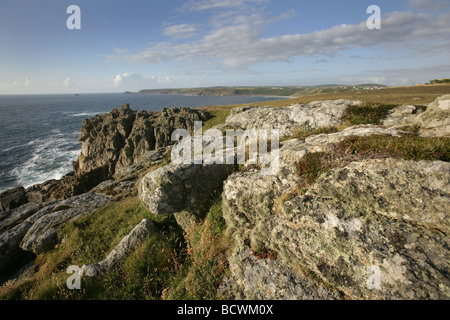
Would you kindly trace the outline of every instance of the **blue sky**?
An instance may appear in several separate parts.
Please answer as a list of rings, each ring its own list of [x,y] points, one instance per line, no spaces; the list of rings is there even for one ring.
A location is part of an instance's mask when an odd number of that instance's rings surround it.
[[[210,86],[267,86],[310,85],[336,83],[351,84],[373,82],[391,85],[413,85],[437,78],[450,77],[450,0],[338,0],[190,0],[186,1],[158,0],[0,0],[0,94],[113,92],[134,91],[149,88],[176,88]],[[370,5],[378,5],[382,11],[381,30],[369,30],[365,24],[369,16],[366,11]],[[66,21],[70,15],[65,12],[69,5],[78,5],[81,10],[81,30],[67,30]]]

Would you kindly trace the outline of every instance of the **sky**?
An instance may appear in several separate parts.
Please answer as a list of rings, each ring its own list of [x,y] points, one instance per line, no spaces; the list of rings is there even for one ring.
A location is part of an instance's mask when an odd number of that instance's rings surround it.
[[[450,0],[444,0],[317,0],[313,1],[293,0],[72,0],[0,0],[0,94],[79,93],[93,93],[135,91],[143,89],[224,86],[304,86],[308,85],[378,83],[392,86],[413,85],[434,79],[450,77]],[[381,11],[381,29],[369,29],[366,24],[373,12],[366,12],[370,5],[377,5]],[[73,22],[73,11],[66,12],[71,4],[80,7],[80,29],[69,29],[66,21]]]

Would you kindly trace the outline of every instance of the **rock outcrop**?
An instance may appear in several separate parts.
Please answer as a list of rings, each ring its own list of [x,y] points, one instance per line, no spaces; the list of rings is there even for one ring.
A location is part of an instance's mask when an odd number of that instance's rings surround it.
[[[179,224],[184,228],[193,222],[197,222],[207,210],[213,196],[220,194],[223,184],[227,177],[232,173],[233,165],[227,165],[213,164],[209,165],[203,164],[178,164],[172,163],[147,174],[141,181],[139,185],[139,196],[141,201],[147,208],[151,212],[155,214],[174,214]]]
[[[155,150],[162,147],[166,147],[172,144],[171,135],[177,129],[186,129],[193,132],[195,121],[206,121],[206,116],[203,112],[186,108],[178,108],[164,109],[160,112],[132,111],[127,104],[120,109],[115,109],[104,115],[98,115],[92,118],[84,120],[79,139],[82,143],[81,157],[74,164],[74,171],[76,176],[89,174],[89,180],[84,183],[92,187],[101,182],[111,178],[119,169],[140,163],[148,151]]]
[[[345,100],[337,100],[335,101],[326,101],[314,102],[304,105],[299,104],[286,107],[275,108],[267,107],[239,107],[234,109],[226,121],[226,125],[234,127],[239,127],[243,129],[280,129],[280,135],[292,135],[294,130],[303,129],[316,129],[322,127],[327,127],[340,125],[345,112],[349,106],[358,105],[362,102]]]
[[[5,211],[7,211],[18,207],[28,202],[28,199],[26,193],[25,188],[21,187],[16,187],[18,188],[13,188],[6,191],[1,194],[0,195],[0,212]]]
[[[426,111],[419,115],[414,119],[413,124],[420,128],[420,135],[426,137],[446,136],[450,136],[450,95],[446,95],[440,97],[433,102],[428,107]]]
[[[428,105],[424,112],[421,107],[407,105],[394,108],[383,122],[383,125],[387,127],[397,128],[408,127],[414,128],[421,137],[446,137],[450,136],[450,95],[445,95],[438,98],[432,103]]]
[[[178,108],[164,109],[160,112],[140,111],[131,110],[129,104],[124,104],[121,109],[115,109],[106,114],[83,120],[81,132],[79,139],[82,143],[82,150],[78,160],[73,163],[74,171],[69,173],[59,180],[50,180],[25,189],[21,187],[8,190],[0,195],[0,212],[12,209],[28,202],[41,203],[59,199],[66,199],[89,191],[102,182],[113,178],[116,173],[122,178],[116,176],[116,180],[123,178],[123,172],[119,173],[120,169],[127,170],[130,174],[129,179],[133,179],[130,172],[134,172],[134,178],[138,173],[160,162],[168,151],[168,146],[172,145],[171,136],[175,129],[186,129],[193,132],[195,121],[204,121],[208,118],[204,112],[187,108]],[[130,168],[133,164],[136,168]]]
[[[0,268],[5,265],[10,257],[15,255],[22,250],[35,253],[39,253],[51,248],[57,239],[56,231],[58,227],[68,222],[82,217],[107,204],[111,197],[92,193],[87,193],[64,200],[57,200],[39,204],[29,203],[10,211],[4,213],[5,218],[0,221]]]
[[[259,170],[252,169],[231,175],[226,181],[223,194],[223,212],[228,228],[228,232],[235,242],[235,248],[229,259],[231,274],[224,282],[219,292],[226,297],[244,299],[325,299],[329,298],[370,299],[448,299],[450,295],[450,284],[448,264],[449,229],[448,216],[450,205],[450,163],[438,161],[423,161],[417,162],[386,158],[357,160],[346,162],[322,175],[313,185],[302,191],[297,192],[303,182],[299,175],[298,162],[309,153],[330,152],[334,144],[350,136],[381,134],[399,136],[400,132],[393,128],[385,128],[369,125],[348,128],[342,132],[312,136],[304,140],[294,139],[283,142],[280,151],[280,172],[273,176],[263,176]],[[257,260],[251,253],[274,251],[277,257],[275,262]],[[269,274],[280,275],[272,279]]]

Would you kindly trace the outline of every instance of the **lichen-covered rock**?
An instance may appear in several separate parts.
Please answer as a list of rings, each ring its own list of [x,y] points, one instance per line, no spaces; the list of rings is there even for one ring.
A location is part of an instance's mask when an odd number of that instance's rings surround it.
[[[171,137],[172,132],[177,129],[185,129],[193,131],[195,121],[202,121],[207,119],[203,112],[187,108],[176,108],[164,109],[160,112],[140,111],[134,111],[129,108],[113,109],[109,113],[84,120],[79,139],[82,143],[82,149],[80,157],[74,166],[75,175],[91,172],[98,176],[96,180],[101,182],[112,177],[115,172],[121,168],[137,164],[144,159],[147,152],[172,144]]]
[[[450,95],[446,95],[438,98],[432,103],[428,107],[426,111],[417,116],[413,124],[420,127],[419,135],[426,137],[446,137],[450,136]]]
[[[192,214],[194,218],[199,218],[207,209],[213,195],[221,192],[223,183],[232,171],[233,165],[205,164],[180,164],[172,163],[148,173],[139,183],[139,196],[141,201],[149,211],[155,214],[168,214],[184,212]]]
[[[231,259],[231,273],[233,276],[229,278],[225,278],[218,290],[218,295],[225,299],[249,300],[333,300],[342,298],[343,295],[328,288],[322,283],[310,278],[299,269],[293,268],[280,259],[271,260],[269,259],[259,259],[254,255],[252,255],[250,249],[246,247],[240,247],[238,252],[234,253]]]
[[[154,226],[152,222],[144,218],[128,235],[123,238],[120,242],[108,255],[105,259],[97,263],[91,264],[83,265],[81,269],[81,274],[88,277],[92,277],[96,276],[112,271],[114,267],[118,265],[129,253],[140,245],[150,233],[154,228]]]
[[[334,169],[323,175],[304,194],[283,202],[278,210],[274,210],[274,200],[277,190],[282,184],[283,176],[278,176],[275,185],[264,183],[264,176],[255,180],[258,172],[233,175],[226,182],[223,195],[223,211],[229,230],[236,242],[236,248],[229,260],[235,287],[241,292],[248,286],[255,274],[251,276],[245,273],[253,267],[247,258],[242,257],[243,248],[250,246],[256,250],[268,249],[277,252],[278,259],[295,270],[301,269],[308,279],[318,279],[336,294],[352,299],[450,299],[449,260],[449,232],[448,214],[450,206],[450,164],[443,162],[416,162],[393,159],[355,161],[343,167]],[[241,187],[251,184],[257,189],[256,196],[268,193],[262,201],[255,201],[253,197],[254,191],[248,192]],[[269,285],[270,281],[263,281],[252,292],[272,290]],[[291,280],[291,284],[304,278],[297,275]],[[300,293],[294,296],[298,299],[309,298]],[[266,204],[253,209],[253,202]]]
[[[304,105],[297,104],[287,107],[274,108],[270,107],[239,107],[233,111],[226,121],[226,125],[248,129],[254,128],[257,129],[279,129],[281,135],[293,135],[293,130],[304,129],[315,129],[323,127],[335,126],[341,124],[341,119],[349,106],[360,104],[362,102],[345,100],[336,100],[334,101],[326,101],[314,102]]]
[[[42,252],[49,248],[55,242],[57,227],[72,220],[80,218],[107,204],[111,200],[109,196],[91,193],[86,193],[66,200],[54,202],[51,206],[46,206],[23,222],[25,225],[30,225],[20,244],[21,249],[38,253]]]
[[[389,111],[387,118],[382,122],[384,126],[390,127],[394,126],[397,127],[409,124],[415,119],[417,115],[423,112],[421,108],[416,106],[408,105],[404,105],[395,108]]]

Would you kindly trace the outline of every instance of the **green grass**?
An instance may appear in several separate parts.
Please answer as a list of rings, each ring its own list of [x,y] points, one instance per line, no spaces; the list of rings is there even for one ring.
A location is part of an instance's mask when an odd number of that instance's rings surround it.
[[[346,113],[343,119],[344,122],[348,122],[351,126],[355,125],[368,124],[373,124],[377,125],[381,123],[387,116],[390,110],[398,106],[397,105],[389,104],[367,103],[357,106],[350,106],[346,111]]]
[[[210,119],[204,122],[203,125],[203,130],[205,131],[217,125],[222,124],[226,122],[226,118],[230,115],[231,109],[232,108],[215,108],[207,109],[205,106],[204,110],[209,114],[210,118]]]
[[[412,135],[405,135],[401,137],[397,137],[385,135],[374,135],[367,137],[348,137],[336,145],[339,151],[350,154],[357,155],[370,156],[376,154],[382,154],[393,157],[399,157],[406,160],[412,160],[416,161],[423,160],[433,160],[450,161],[450,139],[435,137],[429,138],[419,137]]]
[[[0,290],[0,299],[160,299],[163,290],[174,274],[178,274],[180,265],[183,259],[182,248],[184,244],[183,233],[173,217],[169,216],[165,217],[156,216],[148,212],[137,198],[130,198],[117,202],[113,202],[91,214],[77,221],[73,221],[60,230],[59,235],[63,240],[56,249],[37,256],[35,263],[38,267],[38,271],[31,279],[19,282],[11,286],[3,286]],[[70,265],[76,265],[80,267],[84,264],[94,263],[104,259],[108,254],[144,217],[154,221],[157,231],[146,239],[144,243],[126,258],[119,268],[104,276],[92,279],[83,278],[81,291],[72,291],[67,289],[65,283],[68,277],[65,272]]]
[[[183,271],[177,279],[175,279],[172,285],[165,293],[164,298],[170,300],[211,300],[220,299],[217,295],[217,289],[228,270],[228,265],[226,257],[226,252],[229,247],[228,239],[223,236],[226,228],[226,224],[222,214],[221,198],[219,196],[212,204],[210,209],[203,223],[193,225],[187,233],[188,245],[187,251],[189,258],[189,262],[184,265]]]

